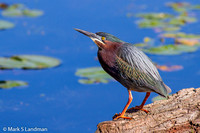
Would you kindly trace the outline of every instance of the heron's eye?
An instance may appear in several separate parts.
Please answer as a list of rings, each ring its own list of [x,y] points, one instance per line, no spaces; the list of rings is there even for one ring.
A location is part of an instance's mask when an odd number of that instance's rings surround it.
[[[100,39],[104,40],[107,38],[103,37]]]

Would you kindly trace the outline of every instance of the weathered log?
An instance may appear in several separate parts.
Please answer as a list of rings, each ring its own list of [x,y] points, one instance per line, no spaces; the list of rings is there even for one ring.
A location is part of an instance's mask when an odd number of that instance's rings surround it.
[[[115,121],[108,121],[102,122],[97,125],[97,128],[96,133],[130,133],[159,132],[164,132],[170,133],[174,132],[183,133],[193,132],[196,133],[200,132],[200,88],[194,89],[195,88],[191,88],[187,89],[184,89],[170,96],[168,100],[164,100],[156,101],[153,103],[144,106],[144,108],[150,111],[148,114],[144,113],[143,111],[131,112],[125,114],[125,116],[132,117],[133,119],[131,120],[119,119]]]

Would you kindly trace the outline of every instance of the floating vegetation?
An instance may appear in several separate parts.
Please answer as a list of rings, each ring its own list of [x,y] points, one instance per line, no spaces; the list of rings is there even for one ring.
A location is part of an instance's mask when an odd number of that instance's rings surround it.
[[[154,45],[154,39],[153,39],[149,37],[144,37],[144,38],[142,43],[138,43],[134,44],[133,45],[141,49],[141,48],[145,48],[151,46],[153,43]]]
[[[200,9],[200,5],[191,5],[190,3],[184,2],[172,2],[165,4],[170,7],[174,10],[178,12],[186,12],[190,10],[195,10]]]
[[[173,16],[173,15],[165,13],[140,13],[136,15],[136,17],[140,17],[146,19],[157,20],[161,20],[169,18],[172,18]]]
[[[10,22],[4,20],[0,20],[0,30],[2,30],[9,29],[14,27],[14,24]]]
[[[156,44],[156,48],[155,46],[155,42],[159,42],[155,39],[155,41],[154,42],[148,43],[143,42],[141,43],[137,43],[135,46],[142,48],[145,52],[153,54],[168,55],[175,55],[184,53],[189,52],[193,52],[197,50],[200,45],[200,35],[195,34],[191,34],[180,32],[179,32],[184,25],[188,23],[193,23],[197,21],[197,18],[193,15],[192,17],[190,11],[200,9],[200,5],[191,5],[190,3],[182,2],[176,2],[174,3],[168,3],[166,4],[167,6],[172,8],[176,11],[178,11],[179,12],[172,15],[172,14],[160,12],[156,13],[141,13],[133,15],[134,14],[128,13],[129,18],[130,17],[137,17],[141,18],[137,21],[136,21],[139,27],[142,28],[150,28],[154,29],[157,33],[161,32],[160,36],[159,41],[160,44]],[[173,38],[174,40],[174,44],[164,44],[169,38]]]
[[[59,65],[60,63],[60,61],[58,59],[45,56],[33,55],[16,55],[18,56],[6,57],[0,57],[0,69],[42,69],[46,68],[55,67]]]
[[[186,24],[187,23],[192,23],[197,21],[198,20],[194,17],[187,16],[183,15],[177,16],[170,16],[169,18],[169,14],[168,17],[164,17],[159,19],[159,17],[151,17],[149,16],[152,16],[152,12],[151,14],[147,13],[145,14],[141,15],[137,15],[135,16],[143,18],[139,20],[138,23],[139,27],[144,28],[161,28],[162,31],[166,30],[168,28],[176,27],[176,30],[180,30],[182,28],[179,26],[182,26]],[[168,15],[163,15],[163,16],[167,16]],[[161,13],[159,14],[163,14],[165,13]],[[157,15],[156,12],[155,15]],[[148,15],[149,17],[147,17]],[[174,31],[174,28],[173,29]]]
[[[165,27],[166,23],[165,23],[161,21],[156,19],[157,20],[152,20],[144,19],[139,21],[138,20],[139,27],[144,28],[153,28],[160,27],[158,28]]]
[[[106,73],[101,67],[90,67],[92,68],[79,69],[77,70],[76,75],[80,77],[82,77],[82,79],[79,79],[79,83],[86,84],[101,83],[109,83],[107,82],[113,79],[113,78]]]
[[[161,37],[170,38],[187,38],[196,39],[200,39],[200,35],[196,34],[187,34],[182,32],[179,32],[175,33],[164,33],[160,35]]]
[[[43,11],[36,9],[30,9],[25,6],[26,5],[20,4],[14,4],[12,5],[11,5],[6,8],[2,11],[2,15],[8,17],[20,17],[24,16],[31,17],[37,17],[43,15]]]
[[[6,9],[8,6],[8,4],[4,3],[0,3],[0,9]]]
[[[181,44],[190,46],[199,45],[200,45],[200,40],[198,39],[193,39],[189,38],[191,39],[185,38],[176,38],[175,41],[176,44]]]
[[[197,19],[193,17],[184,16],[180,16],[175,18],[174,18],[169,21],[168,23],[169,25],[178,26],[182,26],[186,24],[186,23],[190,23],[198,21],[197,20]]]
[[[137,43],[133,45],[137,47],[139,48],[148,46],[147,45],[147,43]]]
[[[53,67],[58,66],[60,63],[61,62],[57,59],[45,56],[31,55],[16,55],[18,56],[6,57],[0,57],[0,69],[41,69]],[[27,8],[25,5],[21,4],[17,4],[9,5],[5,3],[0,3],[0,9],[2,9],[1,15],[8,17],[16,17],[20,16],[20,17],[24,16],[31,17],[37,17],[43,15],[43,13],[41,10],[31,9]],[[15,87],[19,87],[28,85],[27,83],[23,81],[13,80],[1,80],[0,83],[0,89],[9,89]],[[4,20],[0,20],[0,30],[10,29],[14,27],[15,25],[12,23]]]
[[[40,10],[33,10],[25,9],[24,11],[23,9],[23,14],[26,16],[33,17],[37,17],[43,15],[43,12]]]
[[[162,30],[165,31],[179,31],[181,28],[177,26],[169,26],[167,27],[163,27]]]
[[[140,19],[140,20],[136,22],[138,23],[139,27],[144,28],[160,28],[160,31],[176,31],[181,30],[181,27],[188,23],[192,23],[197,21],[197,18],[193,17],[190,13],[187,12],[194,10],[200,9],[200,5],[191,5],[190,3],[182,2],[175,2],[173,3],[169,3],[165,4],[169,7],[170,7],[176,11],[178,11],[178,13],[174,15],[167,13],[162,12],[148,13],[142,13],[136,14],[128,13],[127,16],[130,17],[139,17]]]
[[[24,16],[31,17],[37,17],[43,15],[43,11],[35,9],[30,9],[25,6],[26,5],[21,4],[17,4],[9,5],[5,3],[0,3],[0,9],[2,9],[1,15],[2,14],[3,16],[10,17],[20,17]],[[0,30],[10,29],[14,27],[14,24],[10,22],[4,20],[0,20]]]
[[[0,82],[0,89],[9,89],[14,87],[18,87],[27,86],[28,84],[26,82],[22,81],[6,80],[8,81],[2,80]]]
[[[170,66],[164,65],[156,65],[156,67],[160,70],[169,72],[176,71],[183,69],[183,66],[179,65],[174,65]]]
[[[197,47],[193,47],[185,45],[178,45],[168,44],[170,45],[166,45],[155,47],[154,47],[147,49],[143,49],[143,51],[151,54],[166,55],[176,55],[189,52],[193,52],[197,50],[199,48]]]

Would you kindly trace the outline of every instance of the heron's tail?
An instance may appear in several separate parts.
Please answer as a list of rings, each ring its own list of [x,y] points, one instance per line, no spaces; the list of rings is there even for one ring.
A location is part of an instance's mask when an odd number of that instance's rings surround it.
[[[171,93],[171,89],[165,84],[163,83],[165,82],[161,81],[158,87],[160,89],[156,90],[157,93],[164,97],[168,98],[168,94]]]

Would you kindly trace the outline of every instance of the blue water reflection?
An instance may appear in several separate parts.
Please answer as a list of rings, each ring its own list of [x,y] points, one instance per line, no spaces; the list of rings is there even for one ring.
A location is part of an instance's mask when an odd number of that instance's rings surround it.
[[[55,68],[43,70],[29,70],[25,71],[19,70],[12,70],[0,71],[2,80],[23,80],[29,82],[29,87],[19,89],[3,90],[0,91],[0,133],[3,127],[45,127],[50,132],[70,133],[75,132],[94,132],[98,123],[102,121],[111,120],[115,113],[121,112],[127,100],[128,96],[127,90],[118,83],[114,82],[107,84],[83,85],[78,83],[78,79],[74,74],[77,69],[86,67],[99,66],[99,63],[95,60],[97,49],[91,40],[73,30],[73,28],[79,28],[93,32],[104,31],[113,34],[123,40],[129,42],[141,42],[145,36],[153,37],[157,36],[152,29],[139,29],[132,18],[127,18],[125,13],[132,12],[137,13],[143,11],[157,11],[172,12],[170,9],[165,7],[163,1],[157,0],[152,1],[146,0],[135,1],[97,0],[87,0],[83,1],[79,0],[61,0],[57,1],[41,0],[22,0],[18,1],[8,0],[3,0],[3,2],[10,3],[17,2],[24,3],[27,7],[40,9],[44,11],[44,15],[37,18],[1,18],[15,23],[16,27],[10,30],[0,31],[1,41],[1,56],[7,56],[19,54],[38,54],[50,56],[58,58],[62,61],[62,65]],[[184,65],[184,70],[173,72],[160,72],[165,83],[171,87],[174,93],[182,88],[193,87],[199,87],[200,75],[200,63],[198,62],[200,57],[200,51],[193,53],[176,56],[159,56],[149,55],[153,60],[161,64]],[[199,29],[199,22],[184,27],[183,31],[190,33],[196,33],[200,34]],[[146,94],[133,92],[133,102],[131,106],[139,105]],[[151,104],[151,98],[158,94],[152,94],[147,102]],[[195,0],[189,1],[195,4]],[[200,15],[197,12],[197,19]]]

